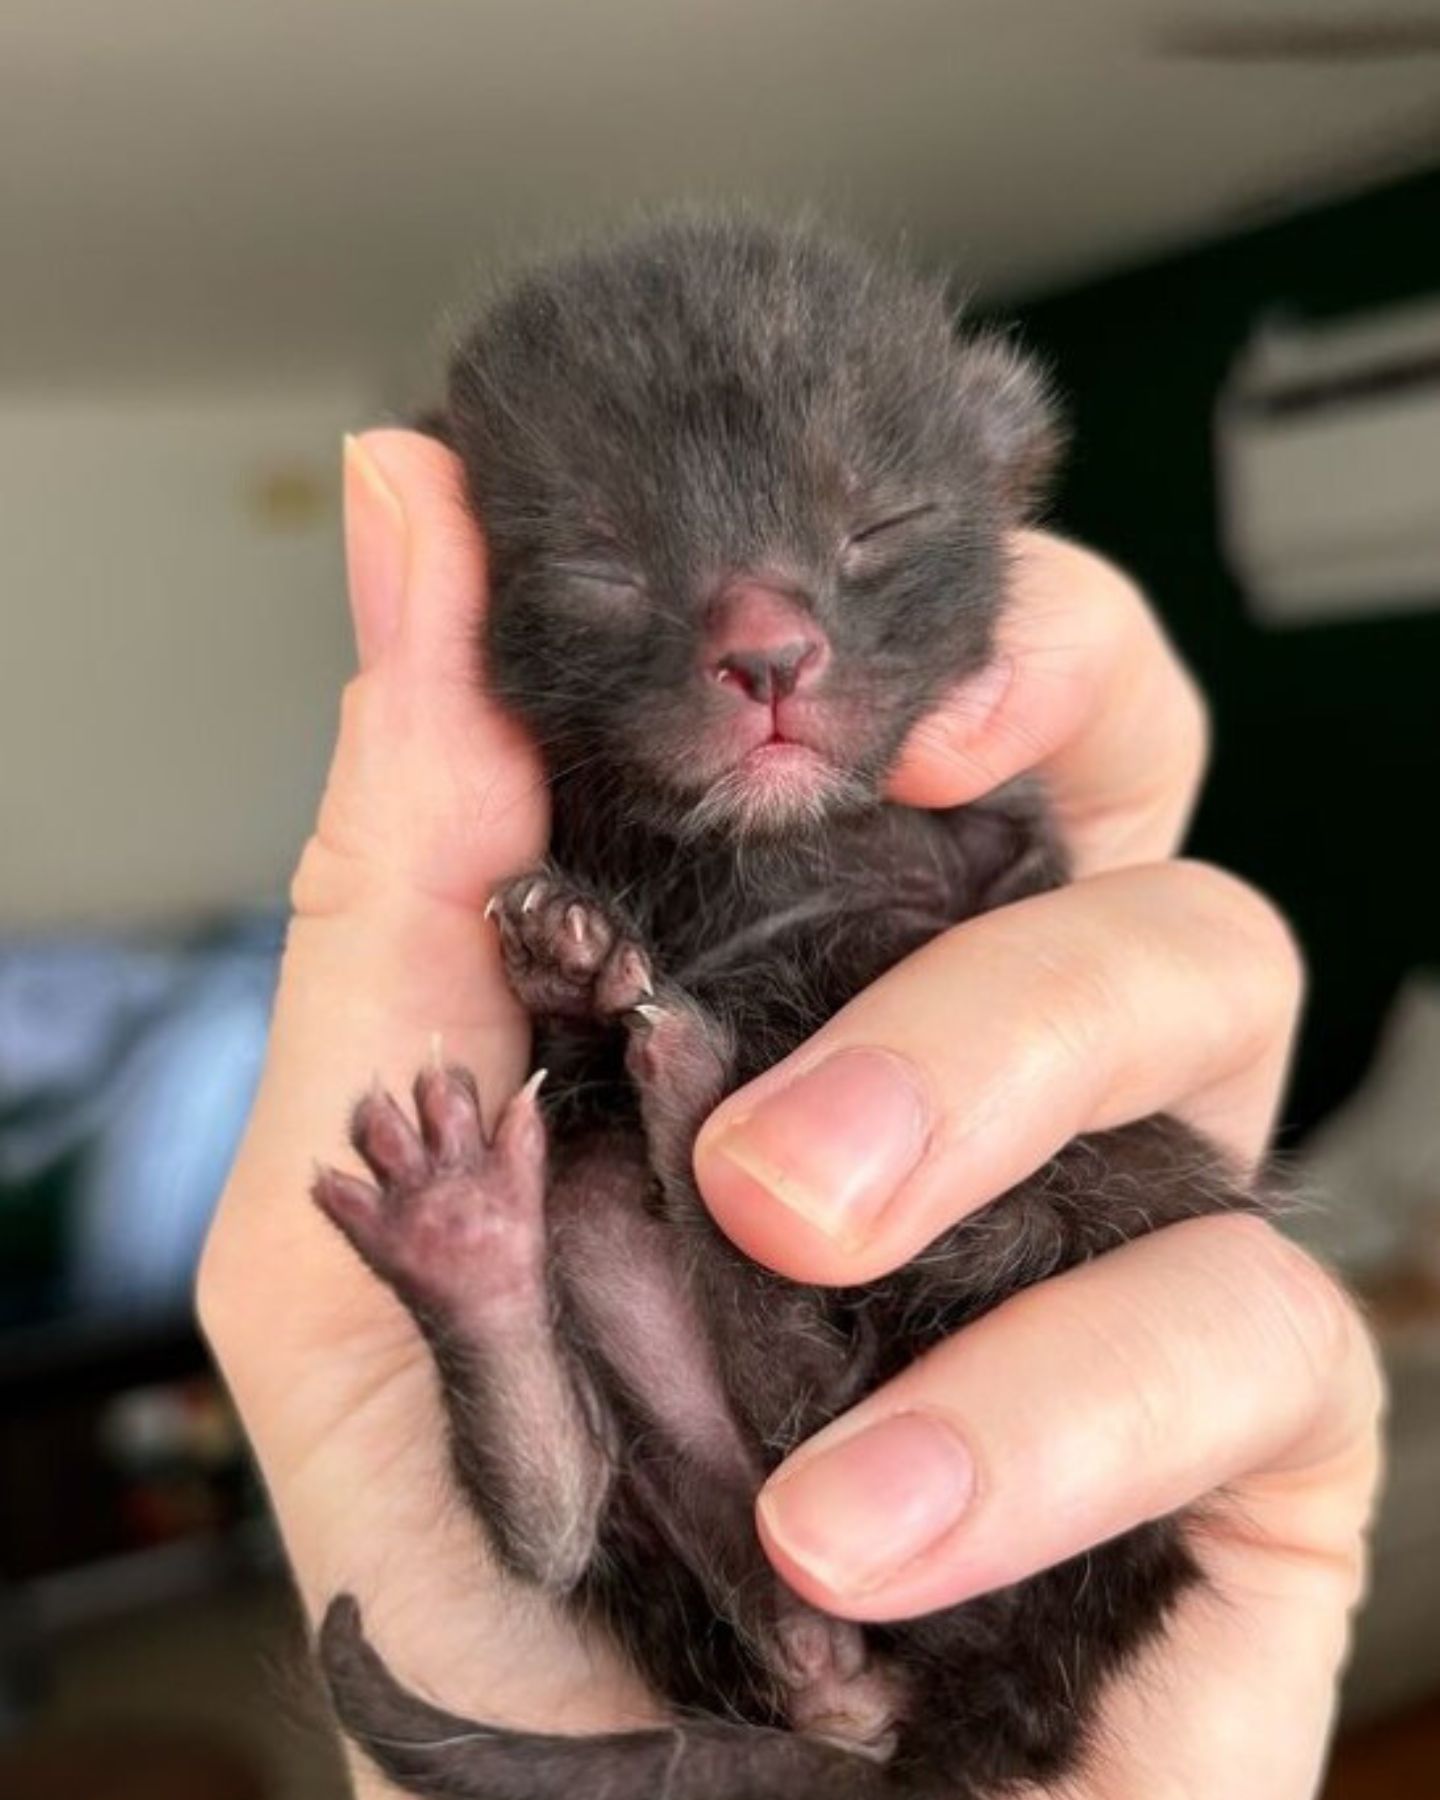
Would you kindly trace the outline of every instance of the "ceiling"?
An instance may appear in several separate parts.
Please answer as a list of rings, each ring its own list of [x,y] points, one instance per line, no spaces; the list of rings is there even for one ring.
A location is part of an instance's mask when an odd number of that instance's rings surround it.
[[[0,382],[19,383],[388,366],[429,337],[443,302],[462,300],[469,271],[558,229],[678,194],[715,193],[821,203],[868,228],[895,232],[990,294],[1030,290],[1135,257],[1389,163],[1440,161],[1440,55],[1301,66],[1188,62],[1158,53],[1166,29],[1199,17],[1368,17],[1371,0],[863,0],[124,0],[2,0],[0,37]],[[1440,0],[1416,1],[1403,15],[1440,17]]]

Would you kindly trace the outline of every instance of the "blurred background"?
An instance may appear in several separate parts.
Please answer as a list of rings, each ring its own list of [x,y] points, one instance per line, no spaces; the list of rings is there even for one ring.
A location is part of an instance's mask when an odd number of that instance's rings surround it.
[[[1218,754],[1192,847],[1268,888],[1296,921],[1314,976],[1284,1141],[1326,1202],[1296,1226],[1350,1270],[1377,1319],[1393,1381],[1393,1468],[1329,1800],[1440,1795],[1440,916],[1434,884],[1440,730],[1440,0],[454,0],[6,1],[0,16],[0,1791],[10,1800],[323,1800],[342,1791],[319,1714],[306,1701],[291,1607],[239,1440],[190,1323],[188,1287],[197,1248],[248,1104],[263,1043],[287,874],[316,800],[349,650],[336,513],[339,435],[422,402],[476,282],[555,237],[675,196],[809,203],[952,277],[974,311],[1013,322],[1054,367],[1076,438],[1054,516],[1140,577],[1212,696]]]

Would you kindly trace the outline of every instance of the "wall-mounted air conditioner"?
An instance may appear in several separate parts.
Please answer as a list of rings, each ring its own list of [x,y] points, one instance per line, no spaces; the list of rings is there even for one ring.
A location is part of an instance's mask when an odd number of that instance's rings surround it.
[[[1334,323],[1267,322],[1257,331],[1235,363],[1218,404],[1216,438],[1222,537],[1231,563],[1259,619],[1278,625],[1440,606],[1440,299]]]

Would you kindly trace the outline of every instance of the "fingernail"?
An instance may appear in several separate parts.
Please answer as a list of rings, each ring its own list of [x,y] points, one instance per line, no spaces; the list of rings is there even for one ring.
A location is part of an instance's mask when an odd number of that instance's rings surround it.
[[[969,1506],[975,1487],[974,1464],[962,1440],[943,1419],[920,1412],[901,1412],[844,1435],[830,1447],[807,1450],[793,1468],[783,1469],[760,1496],[759,1511],[770,1541],[836,1595],[869,1594],[928,1551],[959,1523]]]
[[[898,1187],[922,1159],[928,1135],[928,1106],[916,1074],[904,1059],[883,1049],[858,1048],[839,1051],[765,1096],[714,1140],[708,1155],[726,1160],[771,1197],[844,1246],[860,1244]]]
[[[359,438],[346,434],[343,450],[346,554],[351,608],[360,667],[365,670],[377,661],[393,637],[402,612],[407,558],[407,525],[403,503]]]

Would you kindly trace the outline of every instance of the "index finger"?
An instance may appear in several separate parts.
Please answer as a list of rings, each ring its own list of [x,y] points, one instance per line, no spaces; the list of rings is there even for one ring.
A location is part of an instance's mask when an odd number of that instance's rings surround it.
[[[891,797],[916,807],[964,805],[1023,773],[1042,776],[1078,874],[1163,858],[1176,850],[1193,808],[1207,756],[1208,730],[1204,700],[1139,589],[1118,568],[1092,552],[1045,532],[1018,533],[1013,550],[1010,604],[1001,623],[996,661],[983,675],[964,684],[912,732],[890,781]]]

